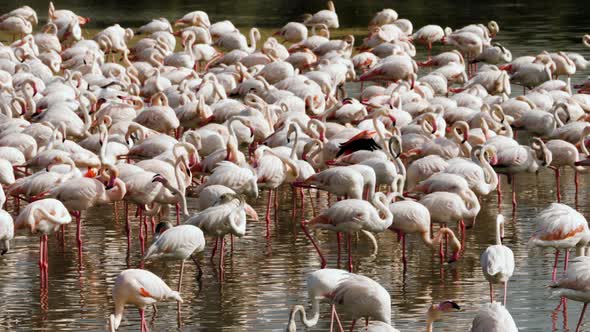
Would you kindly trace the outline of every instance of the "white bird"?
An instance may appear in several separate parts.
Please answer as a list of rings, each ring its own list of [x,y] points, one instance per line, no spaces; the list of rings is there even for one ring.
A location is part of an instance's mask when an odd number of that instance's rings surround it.
[[[181,260],[181,266],[179,276],[178,291],[180,294],[181,289],[185,260],[191,256],[195,252],[202,252],[205,247],[205,241],[203,233],[198,227],[191,225],[180,225],[173,227],[167,222],[162,222],[157,225],[155,237],[154,241],[144,257],[145,261],[152,259]],[[197,260],[193,256],[193,260],[199,271],[197,279],[201,279],[202,271]]]
[[[327,268],[314,271],[308,275],[306,282],[309,302],[311,300],[312,309],[311,317],[309,318],[305,311],[305,307],[302,305],[295,305],[290,313],[287,328],[288,332],[296,332],[296,325],[295,318],[297,313],[299,312],[302,323],[308,328],[317,325],[320,315],[319,301],[323,299],[329,299],[330,296],[342,280],[351,276],[352,274],[346,271],[338,269],[331,269]],[[332,306],[332,319],[334,319],[334,306]]]
[[[575,247],[577,256],[583,255],[585,248],[590,241],[590,231],[587,221],[584,216],[572,208],[564,204],[558,203],[553,203],[540,212],[535,218],[537,222],[536,230],[529,241],[530,245],[541,247],[551,247],[556,249],[555,256],[555,261],[552,274],[552,281],[556,281],[557,266],[560,249],[566,249],[564,264],[564,270],[567,271],[568,260],[569,256],[569,250]]]
[[[484,304],[479,310],[472,323],[470,330],[470,332],[518,332],[518,329],[512,317],[506,308],[498,302]]]
[[[353,329],[357,319],[364,318],[367,326],[369,323],[370,319],[376,320],[391,324],[391,297],[387,290],[377,282],[368,277],[356,274],[351,274],[348,278],[344,278],[333,291],[331,295],[332,303],[339,305],[340,310],[352,316],[352,320],[351,331]]]
[[[4,255],[6,253],[10,250],[10,241],[14,236],[14,226],[12,217],[9,213],[4,210],[0,208],[0,255]],[[3,194],[3,191],[0,187],[0,193]],[[3,202],[0,202],[0,206],[3,205]]]
[[[480,262],[483,274],[490,284],[490,302],[493,303],[493,283],[504,283],[504,307],[506,304],[507,284],[514,271],[515,264],[512,250],[502,244],[505,218],[500,214],[496,217],[496,244],[488,247],[482,254],[480,258]]]
[[[141,320],[141,332],[148,331],[147,323],[145,320],[144,311],[145,307],[149,306],[161,301],[172,299],[182,303],[183,301],[178,292],[171,290],[167,284],[157,276],[150,271],[138,269],[128,269],[121,272],[116,279],[112,294],[115,307],[114,313],[109,318],[111,331],[117,330],[121,322],[126,304],[133,304],[138,308]]]
[[[579,332],[587,306],[590,301],[590,257],[586,256],[580,256],[572,260],[569,268],[561,278],[555,282],[551,283],[549,287],[552,287],[552,297],[565,297],[572,300],[585,303],[584,304],[575,332]]]

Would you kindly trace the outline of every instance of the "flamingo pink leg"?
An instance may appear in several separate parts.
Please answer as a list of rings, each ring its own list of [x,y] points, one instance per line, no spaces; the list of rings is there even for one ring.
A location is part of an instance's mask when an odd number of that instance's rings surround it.
[[[322,269],[326,267],[327,263],[319,247],[307,229],[306,225],[305,227],[306,221],[302,221],[301,226],[302,229],[306,236],[310,241],[314,247],[318,254],[321,260],[321,267]]]
[[[128,216],[129,209],[129,205],[127,201],[124,202],[125,216],[125,228],[127,236],[127,240],[128,248],[130,248],[131,244],[131,227],[129,221],[129,214]]]
[[[497,174],[498,180],[497,191],[498,209],[500,209],[502,202],[501,182],[501,179],[500,174]]]
[[[45,274],[44,273],[44,261],[43,263],[44,257],[44,247],[45,249],[44,242],[44,236],[42,235],[40,236],[39,251],[39,263],[38,261],[40,272],[40,277],[41,287],[43,287]]]
[[[139,225],[139,237],[140,247],[142,255],[143,257],[144,249],[144,236],[142,226],[143,210],[139,207],[138,206]]]
[[[354,330],[355,325],[356,323],[356,319],[353,319],[351,325],[350,332],[353,332]]]
[[[347,238],[348,260],[349,272],[353,273],[353,264],[351,250],[351,240],[352,238],[351,233],[347,233]]]
[[[178,203],[177,202],[175,206],[176,210],[176,225],[180,225],[180,204]]]
[[[337,254],[337,265],[340,266],[341,254],[341,246],[342,234],[339,232],[336,233],[338,249]]]
[[[212,263],[216,252],[219,240],[218,236],[217,238],[216,236],[215,242],[214,249],[213,247],[212,253],[210,259],[210,260]]]
[[[404,235],[403,231],[399,231],[399,236],[401,237],[402,255],[402,260],[404,268],[404,271],[407,265],[406,252],[406,248],[405,233]]]
[[[580,329],[583,319],[588,303],[584,303],[583,309],[580,315],[580,317],[576,328],[576,332],[578,332]]]
[[[493,285],[490,281],[489,286],[489,291],[490,299],[490,303],[493,303],[494,294],[493,293]]]
[[[297,195],[296,188],[292,186],[292,219],[294,219],[296,214],[297,202]]]
[[[580,186],[580,173],[579,175],[577,171],[574,176],[574,181],[576,184],[576,200],[578,197],[578,190]]]
[[[558,262],[558,258],[560,253],[559,249],[556,249],[555,254],[555,258],[552,275],[552,281],[555,282],[556,280],[557,266]]]
[[[78,248],[79,252],[81,252],[82,248],[81,229],[82,225],[81,224],[81,213],[80,211],[76,211],[72,214],[74,214],[76,219],[77,229],[76,235]]]
[[[569,249],[566,249],[565,251],[564,268],[564,272],[567,271],[569,260]]]
[[[304,196],[303,188],[299,188],[299,191],[301,203],[301,210],[303,214],[305,210],[305,194]]]
[[[221,243],[220,249],[220,253],[219,264],[220,274],[223,274],[224,272],[224,257],[225,251],[224,253],[225,247],[225,243],[223,235],[220,239]]]
[[[269,189],[268,197],[267,201],[266,214],[265,218],[266,224],[266,237],[269,238],[270,236],[270,222],[271,224],[270,214],[272,199],[272,189]]]
[[[561,202],[560,182],[560,172],[559,168],[554,168],[555,177],[556,181],[556,189],[557,201],[558,203]]]
[[[511,176],[512,186],[512,202],[513,210],[515,210],[517,206],[516,195],[516,184],[515,177],[513,176]]]

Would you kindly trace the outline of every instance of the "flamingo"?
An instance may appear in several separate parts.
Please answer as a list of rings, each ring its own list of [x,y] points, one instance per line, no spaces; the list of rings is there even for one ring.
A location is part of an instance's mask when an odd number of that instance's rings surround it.
[[[322,254],[320,249],[312,237],[307,229],[307,225],[319,229],[325,229],[337,232],[338,237],[338,241],[340,241],[339,233],[347,233],[349,271],[352,272],[353,267],[352,263],[351,246],[351,233],[361,231],[370,238],[376,250],[377,247],[375,238],[370,232],[382,232],[392,225],[393,220],[393,216],[386,204],[390,199],[382,193],[376,193],[373,199],[372,204],[366,201],[358,199],[350,199],[339,201],[324,211],[318,216],[309,221],[302,221],[301,226],[304,232],[315,248],[322,262],[322,269],[327,264]],[[385,216],[383,219],[380,214]]]
[[[551,152],[552,158],[549,168],[553,169],[555,173],[557,202],[561,202],[560,177],[560,168],[565,166],[570,167],[575,171],[575,183],[576,197],[577,197],[579,182],[579,173],[585,173],[589,171],[585,166],[586,162],[580,159],[580,154],[576,146],[566,141],[559,139],[554,139],[547,142],[546,145],[547,149]],[[590,132],[590,126],[588,129],[584,129],[584,134],[580,140],[580,146],[585,155],[588,156],[586,145],[584,144],[585,138]]]
[[[15,220],[14,227],[18,229],[28,228],[31,234],[41,233],[40,239],[39,256],[39,265],[41,273],[41,281],[42,287],[47,287],[48,283],[48,258],[47,235],[52,233],[58,230],[65,225],[70,223],[72,219],[67,209],[62,202],[55,199],[48,198],[29,203],[19,214]]]
[[[542,167],[546,167],[551,164],[552,159],[552,155],[542,140],[538,138],[533,138],[529,141],[531,146],[513,145],[508,148],[497,149],[497,163],[493,167],[497,174],[505,174],[508,178],[509,182],[512,182],[512,205],[514,210],[517,204],[516,199],[516,188],[514,176],[519,173],[526,172],[535,172]]]
[[[162,222],[157,226],[153,242],[144,257],[144,261],[151,259],[176,259],[181,260],[181,264],[177,292],[181,292],[182,281],[185,261],[187,258],[191,257],[194,252],[202,252],[205,247],[205,241],[203,233],[199,228],[192,225],[180,225],[173,227],[168,222]],[[193,256],[192,258],[199,271],[198,278],[200,280],[202,273],[199,263]]]
[[[84,178],[71,179],[52,189],[48,192],[43,193],[37,196],[44,197],[55,198],[63,203],[76,218],[77,228],[77,242],[80,255],[82,251],[81,224],[81,212],[93,206],[101,204],[106,204],[117,201],[122,200],[126,193],[126,187],[124,182],[117,177],[119,173],[117,167],[112,166],[106,166],[102,169],[109,176],[109,180],[106,186],[97,179]]]
[[[432,222],[441,223],[443,227],[450,222],[458,222],[459,227],[461,230],[461,236],[463,240],[465,236],[465,226],[464,219],[474,219],[478,214],[481,208],[476,195],[470,190],[460,192],[461,195],[449,192],[433,192],[423,197],[419,202],[427,207],[430,212],[432,218]]]
[[[365,326],[368,326],[370,317],[371,318],[391,325],[391,297],[387,290],[377,282],[372,279],[362,275],[352,274],[347,278],[343,278],[331,294],[332,303],[340,305],[344,312],[349,313],[352,317],[351,331],[352,331],[358,318],[365,318]]]
[[[590,301],[590,295],[588,291],[588,287],[590,272],[590,257],[586,256],[580,256],[572,260],[569,268],[562,277],[550,284],[552,293],[552,297],[556,296],[563,297],[576,301],[583,302],[584,304],[575,332],[579,332],[587,306]]]
[[[487,303],[481,306],[472,322],[469,332],[483,332],[494,331],[517,332],[519,331],[512,317],[507,309],[501,304],[497,302]]]
[[[416,42],[422,43],[427,45],[428,54],[428,58],[430,61],[430,53],[432,49],[432,43],[442,40],[445,35],[443,28],[437,25],[426,25],[415,32],[412,36],[412,40]]]
[[[197,226],[205,232],[216,236],[216,243],[212,253],[211,260],[213,259],[217,248],[218,242],[221,242],[219,258],[219,269],[223,274],[224,268],[225,244],[225,235],[229,233],[238,237],[243,237],[246,232],[246,216],[248,215],[257,220],[258,218],[257,214],[250,206],[246,204],[243,198],[236,198],[232,193],[227,194],[222,194],[219,198],[217,204],[210,207],[189,217],[185,222],[187,224]]]
[[[351,276],[352,274],[344,270],[327,268],[314,271],[307,276],[306,283],[308,298],[312,305],[311,309],[312,311],[310,319],[305,311],[305,307],[302,305],[296,305],[291,309],[287,326],[287,332],[296,332],[296,323],[295,318],[297,313],[300,313],[300,318],[303,324],[308,328],[317,325],[320,315],[319,309],[320,300],[329,298],[341,281]],[[335,310],[335,306],[332,304],[332,321],[334,318]],[[339,318],[336,315],[336,317],[340,326]]]
[[[551,247],[556,249],[555,254],[555,260],[552,275],[552,282],[556,281],[558,259],[560,253],[560,249],[565,249],[564,271],[567,271],[569,256],[569,249],[576,247],[576,256],[581,256],[584,252],[584,248],[590,241],[590,231],[585,217],[575,210],[568,206],[560,203],[553,203],[544,209],[536,216],[537,224],[536,229],[529,241],[530,245],[541,247]]]
[[[514,256],[512,250],[502,244],[504,229],[504,218],[500,213],[496,219],[496,244],[488,247],[482,254],[480,258],[480,262],[484,276],[488,281],[490,285],[490,302],[493,303],[493,283],[504,283],[504,306],[506,306],[507,294],[507,284],[514,271]]]
[[[339,24],[338,17],[336,13],[335,8],[333,1],[328,1],[327,4],[328,9],[318,11],[318,12],[312,15],[308,14],[305,15],[303,24],[307,26],[314,26],[318,24],[324,24],[328,28],[332,28],[336,29],[339,28]]]
[[[13,219],[11,215],[0,207],[0,255],[6,254],[10,249],[10,240],[12,240],[14,236],[14,228]],[[3,195],[3,191],[0,187],[0,198],[4,198]],[[4,206],[4,199],[0,199],[0,206]]]
[[[487,195],[492,191],[496,189],[498,184],[498,177],[492,166],[497,163],[497,156],[495,147],[491,145],[484,146],[477,146],[472,149],[472,160],[470,161],[459,159],[453,159],[449,161],[449,166],[442,171],[447,174],[454,174],[463,176],[466,180],[470,189],[474,191],[477,195]]]
[[[453,231],[447,228],[440,228],[433,236],[431,233],[431,216],[427,207],[415,201],[405,199],[400,201],[394,202],[389,205],[389,210],[392,212],[394,223],[388,228],[398,234],[402,244],[402,262],[406,267],[406,246],[405,235],[413,233],[418,233],[422,241],[428,246],[434,249],[439,247],[439,254],[442,262],[444,256],[441,245],[443,236],[450,236],[453,252],[450,262],[453,262],[459,259],[459,255],[461,248],[461,244],[457,239]]]
[[[179,293],[170,289],[166,283],[150,271],[138,269],[128,269],[121,272],[117,277],[112,291],[112,295],[115,306],[114,314],[109,317],[110,328],[112,332],[118,329],[122,320],[126,304],[133,304],[138,308],[141,321],[141,332],[149,331],[144,315],[145,307],[164,300],[172,299],[182,303],[183,301]]]

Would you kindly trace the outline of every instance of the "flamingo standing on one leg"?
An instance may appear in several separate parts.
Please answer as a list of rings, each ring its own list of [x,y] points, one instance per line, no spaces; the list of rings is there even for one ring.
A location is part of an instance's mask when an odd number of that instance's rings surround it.
[[[461,246],[454,233],[451,229],[445,227],[441,228],[432,237],[431,232],[431,216],[429,210],[423,205],[417,202],[409,200],[403,200],[389,204],[389,208],[393,215],[394,223],[388,229],[397,232],[402,244],[402,261],[405,267],[407,263],[406,256],[406,243],[405,236],[410,233],[418,233],[425,244],[434,249],[439,247],[443,236],[447,235],[451,237],[451,241],[453,252],[451,262],[456,261],[459,257]]]

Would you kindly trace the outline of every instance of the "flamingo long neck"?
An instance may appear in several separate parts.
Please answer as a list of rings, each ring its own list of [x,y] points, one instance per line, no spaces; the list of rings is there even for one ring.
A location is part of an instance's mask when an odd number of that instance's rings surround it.
[[[55,224],[56,223],[62,224],[66,222],[67,222],[68,216],[62,217],[58,215],[53,215],[42,206],[40,205],[36,205],[31,212],[30,217],[34,219],[34,211],[38,211],[39,213],[43,215],[44,218]],[[34,220],[33,223],[34,225]]]
[[[299,138],[300,133],[300,129],[298,124],[295,122],[294,122],[290,124],[290,127],[293,127],[295,132],[295,139],[290,155],[290,159],[293,160],[297,160],[297,150],[299,142],[300,136]]]
[[[480,209],[480,205],[478,200],[474,193],[473,192],[469,190],[467,194],[464,198],[466,202],[469,206],[466,211],[464,211],[467,218],[472,218],[476,216]]]
[[[115,179],[113,188],[110,189],[105,191],[105,195],[103,199],[105,203],[109,203],[117,201],[122,200],[126,193],[126,187],[123,181],[117,178],[118,179]]]
[[[111,315],[111,320],[113,321],[112,325],[114,325],[114,330],[118,329],[119,326],[123,317],[124,309],[124,304],[122,303],[116,302],[115,305],[115,311],[114,315]]]
[[[493,168],[485,157],[483,151],[479,154],[479,161],[482,168],[484,172],[484,184],[479,184],[486,187],[481,191],[488,193],[495,189],[498,184],[498,178],[496,173]],[[485,182],[487,178],[491,182]]]
[[[100,129],[99,136],[102,140],[102,144],[100,150],[99,157],[101,161],[101,163],[105,163],[106,161],[108,140],[109,136],[105,126],[101,126]]]
[[[586,130],[584,130],[579,142],[581,152],[582,152],[584,156],[589,156],[590,154],[585,144],[585,141],[588,136],[588,135],[586,132]]]
[[[382,220],[384,229],[388,228],[392,225],[393,221],[393,215],[389,208],[388,207],[382,200],[382,196],[378,196],[374,201],[373,205],[374,204],[381,215],[382,212],[385,217],[381,219]]]
[[[495,228],[496,235],[495,233],[496,243],[496,245],[502,245],[501,229],[503,222],[504,222],[502,218],[497,218]]]
[[[433,330],[433,325],[434,321],[430,318],[427,318],[426,332],[432,332]]]
[[[254,53],[256,50],[257,43],[255,35],[255,31],[258,31],[254,28],[252,28],[249,35],[250,37],[250,42],[249,53]]]
[[[185,194],[186,190],[185,186],[183,184],[180,172],[180,167],[175,167],[174,170],[176,180],[177,184],[177,191],[179,195],[182,202],[181,204],[183,209],[183,214],[186,216],[190,215],[189,214],[187,208],[186,198]],[[182,162],[182,159],[179,160]]]
[[[300,318],[303,324],[307,327],[313,327],[318,323],[319,319],[319,301],[316,299],[312,299],[312,310],[311,315],[312,315],[310,319],[308,319],[304,307],[300,305],[295,306],[290,319],[289,331],[295,331],[295,316],[298,311],[300,314]],[[293,329],[290,327],[293,326]]]

